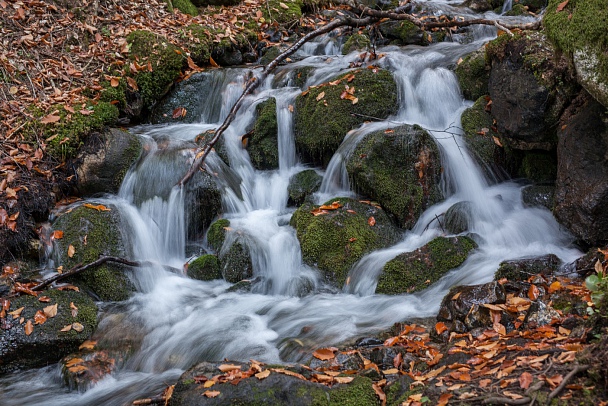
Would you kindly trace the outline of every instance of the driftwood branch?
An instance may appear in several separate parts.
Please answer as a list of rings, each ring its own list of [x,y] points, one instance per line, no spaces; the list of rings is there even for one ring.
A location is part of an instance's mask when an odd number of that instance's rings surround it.
[[[55,275],[46,279],[31,289],[34,291],[38,291],[42,290],[53,283],[60,281],[80,273],[84,271],[101,265],[107,262],[113,262],[134,267],[141,266],[141,262],[132,261],[119,257],[103,256],[95,261],[84,265],[80,264],[72,268],[67,272]]]

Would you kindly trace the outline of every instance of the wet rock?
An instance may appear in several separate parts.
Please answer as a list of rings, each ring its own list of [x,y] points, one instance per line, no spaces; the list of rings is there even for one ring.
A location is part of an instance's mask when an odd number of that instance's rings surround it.
[[[63,231],[63,238],[55,240],[55,247],[56,265],[62,265],[66,271],[79,264],[87,264],[96,260],[101,256],[114,256],[129,259],[133,256],[132,248],[128,241],[129,225],[122,220],[116,207],[112,206],[107,207],[108,211],[91,208],[81,205],[60,215],[52,225],[54,230]],[[127,299],[135,289],[126,273],[131,271],[124,265],[108,262],[102,265],[86,271],[72,277],[67,280],[85,291],[104,301],[118,301]],[[74,251],[71,256],[69,252],[71,246]]]
[[[204,281],[218,279],[222,278],[220,263],[216,255],[206,254],[197,258],[193,261],[189,263],[186,274],[191,278]]]
[[[230,229],[230,221],[226,219],[219,219],[210,226],[207,236],[209,245],[217,252],[221,274],[224,279],[231,283],[236,283],[252,277],[253,273],[253,267],[249,249],[247,245],[247,237],[238,231]]]
[[[124,177],[128,170],[136,161],[142,151],[142,143],[138,137],[122,130],[113,128],[101,133],[96,133],[87,137],[85,145],[81,148],[76,161],[77,182],[76,187],[78,196],[89,196],[100,193],[117,193]]]
[[[66,355],[77,350],[80,344],[90,336],[97,325],[97,308],[93,300],[83,293],[67,290],[50,290],[40,292],[39,297],[47,296],[51,301],[45,302],[38,301],[38,297],[29,296],[22,296],[10,299],[11,304],[8,312],[15,311],[23,307],[22,311],[15,318],[9,314],[1,320],[0,337],[0,374],[20,369],[39,367],[54,363]],[[53,318],[49,316],[55,311],[51,310],[44,323],[35,325],[35,314],[39,311],[44,314],[44,308],[57,305],[56,314]],[[78,309],[78,313],[73,318],[71,303]],[[31,325],[33,329],[29,336],[26,332],[27,325]],[[67,331],[60,331],[68,325],[73,326]]]
[[[425,209],[440,200],[442,196],[439,185],[441,178],[441,164],[439,151],[433,139],[428,133],[418,126],[405,125],[395,128],[391,132],[381,131],[370,133],[361,140],[346,163],[347,170],[353,182],[353,187],[357,192],[378,202],[387,212],[395,217],[402,228],[411,228]]]
[[[230,46],[225,47],[220,47],[213,49],[212,54],[213,59],[221,66],[232,66],[241,65],[243,62],[243,56],[241,51],[236,47]]]
[[[427,33],[411,22],[407,21],[387,21],[379,25],[379,28],[382,35],[389,40],[391,44],[398,45],[427,45],[431,42],[441,42],[446,35],[440,31],[431,34],[431,40],[430,42]]]
[[[496,120],[497,129],[509,146],[522,150],[551,150],[555,148],[557,139],[555,131],[559,117],[574,93],[576,86],[569,82],[570,73],[567,61],[563,58],[555,58],[555,49],[546,39],[542,33],[537,32],[511,37],[501,36],[488,44],[487,52],[492,61],[488,88],[492,102],[492,115]]]
[[[256,108],[257,118],[255,122],[253,131],[247,143],[247,150],[249,154],[252,165],[259,170],[267,170],[278,169],[279,165],[278,136],[278,128],[276,110],[276,98],[269,98],[269,99],[257,105]]]
[[[553,308],[540,300],[538,301],[532,302],[525,319],[524,322],[530,326],[534,326],[538,327],[550,324],[553,319],[560,319],[561,315]]]
[[[563,115],[558,132],[559,139],[558,152],[559,161],[554,213],[559,222],[569,229],[577,238],[591,244],[599,243],[608,240],[608,163],[605,152],[608,147],[608,115],[605,108],[585,93],[581,93]]]
[[[464,321],[474,305],[485,304],[502,304],[506,303],[506,293],[502,285],[496,282],[491,282],[486,284],[469,286],[458,286],[451,289],[447,295],[443,298],[437,318],[440,321],[452,321],[459,320]]]
[[[503,3],[499,0],[468,0],[463,3],[463,5],[478,13],[495,9],[499,7],[502,7]]]
[[[332,81],[310,89],[296,98],[295,107],[294,127],[296,148],[304,162],[325,166],[329,161],[339,146],[348,131],[372,117],[385,118],[397,111],[397,91],[395,82],[390,72],[377,68],[353,71],[336,77]],[[347,98],[339,97],[345,89],[345,85],[355,89],[354,96],[359,100],[355,104]],[[347,78],[355,77],[349,82]]]
[[[557,169],[557,158],[554,151],[547,151],[532,150],[523,152],[518,175],[519,176],[540,184],[554,184],[556,179]]]
[[[367,50],[371,46],[371,42],[369,36],[362,34],[355,33],[348,38],[344,44],[342,48],[342,54],[345,55],[349,54],[351,52],[359,50]]]
[[[495,280],[499,280],[505,278],[510,281],[526,281],[532,276],[539,274],[550,275],[556,272],[559,268],[561,262],[558,257],[553,254],[549,254],[541,257],[503,261],[496,272],[494,278]]]
[[[522,198],[524,205],[529,206],[527,207],[543,206],[550,210],[553,210],[555,202],[555,192],[556,188],[555,186],[541,185],[530,185],[522,188]]]
[[[165,98],[156,105],[151,115],[150,120],[152,124],[175,123],[190,123],[199,122],[204,109],[204,104],[201,100],[201,92],[205,92],[212,79],[211,75],[205,72],[193,74],[190,78],[178,83]],[[185,114],[173,119],[173,112],[181,107],[185,110]]]
[[[548,2],[547,0],[519,0],[519,4],[525,7],[530,11],[535,13],[541,10],[547,6]]]
[[[336,384],[330,387],[276,372],[271,372],[269,376],[263,379],[259,379],[253,376],[242,379],[236,386],[230,382],[215,384],[212,389],[221,392],[217,397],[209,398],[201,395],[208,389],[196,382],[205,378],[209,379],[221,373],[218,368],[219,364],[214,364],[205,362],[195,366],[183,374],[176,385],[168,406],[183,406],[241,404],[246,404],[303,406],[327,404],[344,405],[352,404],[371,405],[377,404],[377,397],[372,387],[372,382],[369,378],[358,377],[348,384]],[[284,366],[279,368],[295,369],[295,373],[309,373],[301,368]],[[236,365],[241,365],[243,371],[249,370],[249,366],[245,364],[230,363]]]
[[[476,243],[468,237],[460,236],[451,238],[438,237],[422,247],[412,252],[400,254],[385,265],[379,278],[376,290],[377,294],[400,294],[423,290],[438,280],[450,270],[459,266],[465,261],[470,251],[477,247]]]
[[[319,190],[323,178],[314,169],[307,169],[292,176],[289,181],[288,190],[289,197],[288,198],[288,204],[291,206],[300,206],[310,198],[313,194]]]
[[[444,215],[443,226],[446,231],[452,234],[459,234],[468,231],[470,225],[473,219],[473,206],[471,202],[465,201],[457,202],[449,208]]]
[[[501,178],[507,172],[505,168],[505,150],[497,144],[495,138],[500,142],[500,137],[493,123],[492,117],[487,108],[489,101],[489,96],[482,96],[476,100],[473,106],[466,109],[461,116],[461,123],[464,133],[464,138],[473,156],[485,174],[487,178],[493,180],[497,178]]]
[[[342,287],[346,279],[347,273],[351,266],[365,254],[374,250],[392,245],[399,240],[401,234],[397,228],[393,226],[389,218],[379,207],[346,198],[337,198],[325,203],[327,205],[337,202],[342,206],[337,209],[329,210],[323,214],[316,216],[310,212],[319,208],[311,203],[306,203],[293,214],[290,223],[296,230],[298,239],[300,243],[304,262],[309,265],[318,267],[323,274],[325,280],[337,287]]]
[[[490,68],[486,63],[486,59],[485,46],[466,56],[456,67],[455,72],[458,79],[461,90],[465,98],[469,100],[477,100],[481,97],[488,94],[488,85]]]

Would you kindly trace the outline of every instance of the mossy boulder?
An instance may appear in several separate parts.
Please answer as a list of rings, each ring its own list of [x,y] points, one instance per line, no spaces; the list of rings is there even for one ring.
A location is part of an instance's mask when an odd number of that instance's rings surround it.
[[[39,297],[45,296],[49,298],[49,302],[40,302],[38,297],[28,296],[21,296],[10,300],[11,304],[8,310],[13,311],[23,308],[18,317],[8,316],[3,319],[0,331],[0,374],[16,370],[45,366],[57,362],[64,356],[77,350],[80,344],[90,337],[97,325],[97,308],[93,300],[83,293],[69,290],[47,290],[39,293]],[[44,309],[50,306],[57,306],[55,317],[48,317],[43,324],[35,324],[34,316],[39,310],[44,314]],[[31,334],[26,334],[25,329],[30,322],[33,327]],[[73,317],[71,303],[77,308],[77,315]],[[68,331],[60,331],[69,325],[74,326]],[[23,323],[19,322],[23,318]]]
[[[449,271],[459,266],[465,261],[469,254],[477,245],[473,240],[465,236],[456,237],[437,237],[424,246],[412,252],[401,254],[386,263],[379,278],[376,290],[377,294],[399,294],[415,292],[426,288],[437,281]]]
[[[170,4],[175,8],[179,10],[185,14],[187,14],[191,16],[196,16],[200,13],[199,12],[196,6],[189,0],[170,0]]]
[[[389,218],[379,206],[363,203],[353,199],[343,198],[337,198],[324,203],[330,206],[336,201],[338,208],[319,215],[313,215],[321,208],[310,203],[306,203],[293,213],[290,224],[296,229],[298,239],[301,246],[304,262],[321,270],[326,281],[338,287],[342,287],[345,283],[347,274],[352,265],[364,255],[374,250],[389,246],[397,242],[402,235],[397,228],[393,226]]]
[[[379,27],[381,34],[393,44],[398,45],[428,45],[428,35],[416,25],[409,21],[388,21],[380,24]]]
[[[458,79],[461,90],[465,98],[469,100],[476,100],[488,93],[488,85],[490,69],[486,62],[485,48],[482,48],[464,57],[462,61],[456,66],[455,73]]]
[[[360,69],[339,76],[327,83],[315,87],[311,87],[296,98],[294,125],[296,147],[304,162],[308,162],[318,165],[326,165],[341,143],[347,132],[361,124],[370,117],[385,118],[397,112],[397,90],[395,81],[390,72],[375,67],[370,69]],[[353,96],[357,98],[357,102],[339,97],[346,90],[346,86],[355,89]]]
[[[210,75],[204,71],[193,75],[189,78],[178,83],[154,108],[150,117],[151,124],[180,123],[193,123],[200,122],[201,116],[205,108],[204,103],[201,99],[201,93],[206,93],[207,87],[211,81]],[[181,106],[185,111],[185,115],[181,115],[177,118],[173,118],[173,112]]]
[[[180,49],[171,43],[165,38],[149,31],[141,30],[137,30],[129,34],[126,39],[130,46],[129,59],[137,61],[139,65],[145,66],[149,63],[152,68],[151,73],[148,69],[130,73],[136,81],[145,108],[149,109],[163,96],[167,93],[174,81],[178,78],[185,63],[184,52]]]
[[[302,0],[268,0],[262,10],[263,16],[267,21],[282,24],[296,21],[300,19],[302,15],[302,7],[304,3]]]
[[[521,4],[514,4],[511,9],[504,14],[506,16],[520,16],[527,15],[529,14],[527,9]]]
[[[576,92],[577,86],[571,79],[572,74],[567,60],[556,55],[556,50],[541,32],[524,32],[511,37],[503,34],[488,44],[486,50],[492,66],[488,88],[492,103],[492,115],[496,122],[496,126],[504,141],[514,149],[525,150],[554,150],[557,143],[556,131],[559,117]]]
[[[314,193],[318,191],[322,183],[322,176],[317,173],[314,169],[307,169],[292,176],[289,181],[288,190],[288,204],[291,206],[300,206],[310,198]]]
[[[257,118],[254,124],[253,132],[250,137],[247,144],[247,150],[249,154],[252,165],[259,170],[267,170],[278,169],[279,165],[278,138],[278,127],[276,109],[276,98],[269,98],[269,99],[257,105],[256,108]]]
[[[204,254],[188,264],[187,272],[186,272],[189,277],[195,279],[205,281],[217,279],[221,279],[222,277],[220,266],[220,263],[216,255],[208,254]]]
[[[128,169],[136,162],[142,151],[142,142],[138,137],[120,129],[110,129],[110,130],[90,135],[87,139],[85,145],[81,148],[76,161],[77,184],[76,189],[79,196],[90,196],[97,193],[113,193],[117,192]]]
[[[404,125],[391,130],[374,132],[367,135],[362,139],[348,159],[346,167],[353,182],[353,188],[358,192],[375,200],[390,214],[396,218],[399,225],[405,228],[411,228],[425,209],[440,200],[442,196],[439,185],[441,178],[441,164],[439,151],[431,135],[420,127],[415,125]]]
[[[372,379],[358,376],[351,382],[347,384],[336,384],[331,387],[278,372],[271,371],[269,376],[263,379],[258,379],[253,376],[241,379],[238,385],[227,382],[214,385],[214,389],[220,392],[219,396],[211,398],[201,395],[208,389],[195,382],[204,376],[210,379],[222,372],[218,369],[219,364],[204,362],[196,365],[182,375],[176,385],[169,403],[170,406],[225,405],[248,405],[255,406],[272,405],[307,406],[311,405],[318,406],[324,405],[331,406],[380,405],[379,401],[372,386]],[[296,374],[310,375],[310,371],[299,366],[279,365],[273,369],[284,369]],[[249,371],[249,365],[236,362],[230,364],[240,366],[242,371]]]
[[[467,201],[461,201],[451,206],[445,213],[442,227],[448,232],[454,234],[459,234],[469,230],[470,225],[472,224],[474,211],[472,202]]]
[[[244,279],[252,278],[253,274],[253,267],[249,249],[247,245],[246,236],[241,233],[230,228],[230,221],[226,219],[219,219],[210,225],[207,235],[207,240],[210,247],[215,250],[218,256],[221,275],[227,281],[231,283],[237,283]]]
[[[548,275],[552,275],[559,269],[560,261],[558,257],[553,254],[538,257],[504,261],[500,263],[499,269],[495,272],[494,280],[499,280],[503,278],[513,282],[518,281],[526,281],[532,276],[539,274]]]
[[[96,260],[101,256],[114,256],[129,259],[133,254],[125,236],[128,231],[128,226],[121,218],[116,207],[112,206],[107,207],[101,206],[100,210],[80,205],[60,215],[52,225],[54,230],[63,232],[63,238],[55,240],[56,265],[62,265],[66,271],[79,264],[87,264]],[[68,281],[104,301],[118,301],[127,299],[135,289],[129,279],[126,266],[108,262],[104,264],[71,277]],[[68,253],[71,246],[74,250],[73,254]]]
[[[365,34],[355,33],[348,37],[342,48],[342,54],[345,55],[349,54],[351,52],[358,50],[365,50],[371,46],[371,42],[369,36]]]
[[[504,171],[503,164],[505,161],[505,150],[497,144],[495,138],[500,142],[500,137],[495,128],[491,114],[485,109],[490,99],[486,96],[482,96],[476,100],[474,104],[463,112],[461,116],[461,124],[464,132],[463,136],[473,156],[488,178],[492,179],[497,175]]]
[[[606,51],[608,47],[608,31],[606,27],[608,23],[608,9],[604,0],[573,0],[568,2],[562,11],[557,12],[558,6],[564,2],[557,0],[550,0],[543,18],[543,22],[548,38],[554,43],[557,48],[573,59],[578,81],[591,95],[605,107],[608,107],[608,55]]]

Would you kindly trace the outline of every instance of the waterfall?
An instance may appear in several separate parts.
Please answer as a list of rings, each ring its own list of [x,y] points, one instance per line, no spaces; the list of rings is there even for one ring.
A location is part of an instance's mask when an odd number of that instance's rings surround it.
[[[159,263],[136,273],[133,278],[140,291],[120,306],[104,305],[102,324],[128,331],[139,342],[136,350],[114,374],[105,378],[84,393],[65,393],[57,365],[0,379],[3,405],[120,405],[160,391],[194,363],[205,360],[256,360],[272,363],[298,360],[301,354],[293,348],[296,342],[305,349],[331,344],[377,332],[405,319],[436,314],[441,299],[452,285],[488,282],[501,260],[554,253],[565,262],[573,261],[580,253],[568,247],[570,240],[547,210],[522,206],[520,185],[512,182],[489,184],[469,154],[460,131],[460,114],[471,103],[463,100],[456,79],[448,67],[482,44],[482,40],[468,44],[440,43],[426,47],[384,48],[379,64],[393,73],[398,85],[399,110],[394,116],[379,122],[368,123],[348,133],[324,174],[318,202],[337,196],[353,195],[344,164],[358,143],[367,133],[404,124],[418,124],[430,132],[442,152],[444,201],[428,208],[397,245],[365,255],[350,271],[351,283],[340,292],[323,285],[316,270],[304,264],[294,229],[288,225],[294,208],[287,206],[289,178],[306,168],[296,158],[291,107],[300,89],[292,87],[273,87],[273,83],[290,83],[271,76],[255,94],[247,97],[235,120],[223,136],[229,167],[213,152],[205,163],[222,193],[224,217],[230,221],[231,232],[227,238],[236,238],[250,250],[254,276],[251,293],[230,292],[230,284],[221,280],[202,282],[166,270],[165,266],[181,269],[186,259],[187,228],[186,191],[174,186],[193,160],[193,139],[199,134],[218,126],[242,91],[245,76],[259,73],[245,69],[214,70],[205,74],[200,123],[139,127],[134,130],[146,143],[146,153],[125,178],[118,195],[105,197],[102,202],[116,206],[128,223],[136,259]],[[433,219],[459,201],[471,202],[475,214],[472,229],[479,247],[464,264],[424,291],[413,295],[388,296],[374,295],[377,278],[386,262],[401,253],[415,250],[443,232]],[[256,106],[271,96],[277,99],[279,169],[271,171],[255,170],[240,138],[248,132],[254,120]],[[311,71],[306,86],[319,84],[348,69],[359,53],[338,56],[335,38],[328,36],[306,46],[299,54],[303,59],[282,70],[310,67]]]

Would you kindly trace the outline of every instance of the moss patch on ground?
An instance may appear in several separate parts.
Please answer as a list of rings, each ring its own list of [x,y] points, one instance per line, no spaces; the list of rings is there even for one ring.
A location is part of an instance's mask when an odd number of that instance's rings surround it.
[[[322,165],[327,164],[339,146],[348,131],[372,117],[385,118],[397,112],[397,93],[396,84],[390,72],[374,67],[354,71],[339,76],[330,82],[309,89],[296,98],[296,113],[294,121],[294,128],[297,148],[304,161]],[[351,91],[353,96],[357,98],[357,102],[353,104],[353,100],[341,96],[346,89],[346,85]]]

